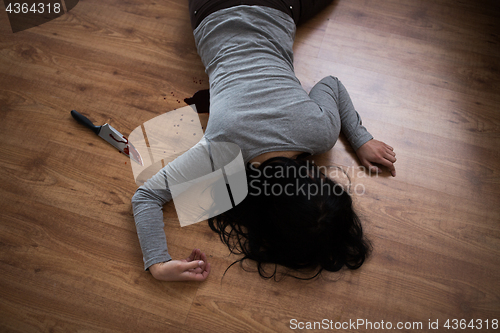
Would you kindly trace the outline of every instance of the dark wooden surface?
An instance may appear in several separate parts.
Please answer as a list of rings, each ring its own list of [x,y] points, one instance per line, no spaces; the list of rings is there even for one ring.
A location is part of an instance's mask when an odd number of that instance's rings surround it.
[[[397,152],[397,178],[368,176],[357,172],[358,161],[342,139],[331,151],[317,158],[318,163],[342,165],[349,172],[358,191],[354,201],[375,249],[372,258],[358,271],[327,274],[317,280],[306,282],[286,279],[278,283],[261,279],[258,275],[233,266],[222,279],[223,272],[234,259],[204,222],[180,229],[172,203],[164,208],[170,253],[177,258],[186,257],[195,246],[209,254],[214,270],[204,283],[161,283],[142,270],[142,258],[129,202],[136,188],[128,159],[74,121],[68,111],[75,108],[99,124],[107,122],[126,135],[151,118],[184,105],[182,100],[209,85],[188,24],[187,1],[146,1],[82,0],[71,12],[51,22],[13,35],[1,3],[0,23],[0,332],[290,332],[290,320],[347,322],[361,318],[373,322],[423,322],[422,330],[392,330],[409,332],[428,331],[428,322],[439,320],[441,332],[446,319],[489,319],[490,329],[460,331],[491,331],[491,319],[500,320],[500,129],[500,7],[497,1],[405,0],[338,0],[297,32],[295,51],[296,73],[307,91],[325,75],[335,75],[344,82],[368,130],[378,139],[391,144]],[[370,331],[364,326],[344,332]]]

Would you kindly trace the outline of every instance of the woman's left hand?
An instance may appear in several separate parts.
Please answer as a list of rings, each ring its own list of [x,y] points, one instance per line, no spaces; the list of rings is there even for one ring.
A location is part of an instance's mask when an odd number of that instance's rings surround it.
[[[371,163],[376,163],[387,167],[390,171],[393,177],[397,176],[396,175],[396,171],[394,165],[396,161],[394,150],[392,147],[380,141],[372,139],[359,147],[356,153],[360,160],[363,166],[367,168],[372,172],[378,173],[383,171],[379,168]]]

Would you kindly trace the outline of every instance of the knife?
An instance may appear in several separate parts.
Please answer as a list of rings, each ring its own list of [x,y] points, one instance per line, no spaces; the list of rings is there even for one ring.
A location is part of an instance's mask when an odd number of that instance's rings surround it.
[[[71,114],[73,118],[93,131],[97,135],[113,146],[121,152],[142,166],[144,165],[141,157],[139,153],[128,139],[115,129],[107,123],[101,126],[96,126],[86,117],[81,114],[75,110],[71,110]]]

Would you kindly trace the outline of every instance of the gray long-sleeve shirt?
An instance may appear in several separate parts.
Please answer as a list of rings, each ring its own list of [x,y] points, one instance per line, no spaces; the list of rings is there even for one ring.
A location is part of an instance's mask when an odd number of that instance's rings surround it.
[[[196,45],[209,77],[210,85],[210,116],[204,137],[213,142],[231,142],[239,145],[245,162],[264,153],[274,151],[300,151],[314,154],[326,152],[334,146],[341,130],[355,150],[372,138],[363,125],[345,88],[337,78],[329,76],[317,83],[307,95],[294,73],[292,48],[295,35],[295,24],[288,15],[272,8],[256,6],[237,6],[215,12],[204,19],[194,32]],[[162,206],[173,198],[165,180],[181,168],[189,168],[190,158],[179,158],[170,163],[155,176],[138,189],[132,199],[135,220],[146,269],[156,263],[170,260],[164,230]]]

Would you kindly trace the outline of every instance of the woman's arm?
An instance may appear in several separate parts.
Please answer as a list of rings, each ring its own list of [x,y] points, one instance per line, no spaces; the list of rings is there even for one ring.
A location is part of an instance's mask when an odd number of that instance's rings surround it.
[[[151,185],[151,181],[155,178],[161,178],[162,170],[145,184],[138,188],[132,199],[132,205],[136,227],[143,255],[144,267],[146,270],[152,265],[157,263],[169,261],[172,259],[168,252],[166,238],[164,230],[163,213],[162,209],[164,204],[173,199],[166,184],[162,190],[160,187]]]
[[[343,84],[335,77],[330,76],[324,78],[311,89],[310,96],[320,107],[334,113],[335,118],[340,118],[342,131],[358,156],[363,166],[374,172],[380,172],[380,169],[371,163],[377,163],[386,166],[394,177],[396,174],[394,163],[396,160],[393,148],[382,142],[375,140],[362,124],[361,118],[355,109],[348,93]]]
[[[132,199],[132,204],[137,232],[143,254],[144,266],[146,270],[149,270],[156,279],[167,281],[203,281],[208,275],[210,271],[210,264],[207,262],[205,254],[198,249],[194,249],[190,256],[186,259],[182,260],[173,260],[168,252],[166,238],[164,230],[163,213],[162,209],[164,204],[171,200],[172,196],[168,187],[164,168],[149,180],[137,190]]]

